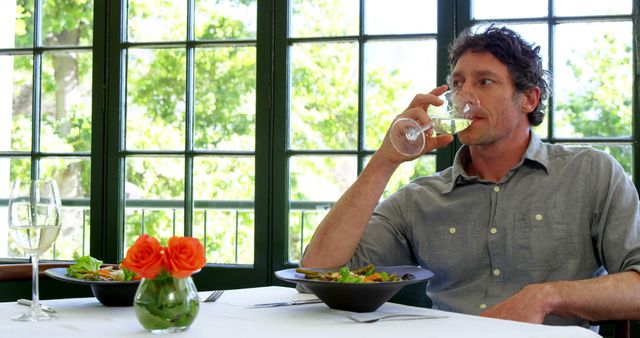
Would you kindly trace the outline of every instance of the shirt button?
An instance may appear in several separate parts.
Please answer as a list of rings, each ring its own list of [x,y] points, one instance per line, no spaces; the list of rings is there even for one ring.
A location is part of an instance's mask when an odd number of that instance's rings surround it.
[[[493,189],[495,192],[499,192],[500,191],[500,187],[498,186],[494,186]]]
[[[496,229],[498,228],[493,227],[490,229],[490,233],[492,234],[496,234],[498,230]]]
[[[483,310],[487,308],[487,305],[483,303],[484,304],[480,304],[480,309],[484,309]]]
[[[456,229],[455,227],[451,227],[449,230],[450,234],[454,234],[456,233]]]
[[[544,217],[540,214],[536,214],[535,217],[535,218],[537,221],[541,221],[543,218]]]
[[[493,271],[493,275],[495,276],[499,276],[501,273],[500,269],[494,269]]]

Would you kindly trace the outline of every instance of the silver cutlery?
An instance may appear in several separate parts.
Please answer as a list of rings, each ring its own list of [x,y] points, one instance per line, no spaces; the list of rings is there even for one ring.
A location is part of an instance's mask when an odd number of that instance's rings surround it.
[[[276,302],[266,303],[256,304],[252,305],[252,307],[257,308],[272,307],[283,306],[298,305],[311,304],[321,303],[323,302],[319,299],[310,299],[306,300],[296,300],[280,302]]]
[[[207,298],[202,301],[204,302],[214,302],[220,298],[224,292],[223,290],[216,290],[218,291],[213,291]]]
[[[23,299],[18,299],[17,302],[20,305],[28,306],[28,307],[32,306],[32,302],[31,300]],[[44,305],[40,303],[40,306],[43,311],[51,313],[56,313],[56,310],[46,305]]]
[[[394,314],[384,314],[366,313],[350,314],[349,318],[357,322],[362,323],[373,323],[383,319],[394,318],[397,320],[407,320],[430,319],[438,319],[447,318],[447,316],[439,316],[420,314],[400,314],[402,313]]]

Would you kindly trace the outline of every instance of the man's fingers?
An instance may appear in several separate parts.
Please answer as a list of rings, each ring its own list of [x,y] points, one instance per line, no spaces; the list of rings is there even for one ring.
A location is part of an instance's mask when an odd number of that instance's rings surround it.
[[[421,107],[425,109],[430,105],[438,105],[442,103],[442,100],[437,97],[447,91],[448,87],[447,85],[443,85],[434,89],[428,94],[420,94],[416,95],[410,104],[408,108]]]
[[[431,137],[427,137],[426,141],[428,144],[428,146],[424,148],[430,148],[429,150],[442,148],[446,146],[452,142],[454,138],[452,135],[446,134],[443,134]]]

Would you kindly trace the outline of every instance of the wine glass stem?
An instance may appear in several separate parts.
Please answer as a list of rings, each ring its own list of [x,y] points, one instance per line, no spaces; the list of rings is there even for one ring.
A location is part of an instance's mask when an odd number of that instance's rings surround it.
[[[433,119],[432,121],[428,123],[416,130],[417,129],[409,129],[406,134],[407,139],[412,141],[417,139],[418,135],[419,135],[433,126],[435,122]]]
[[[40,311],[39,296],[39,255],[36,253],[31,255],[32,265],[32,303],[31,307],[33,311]]]

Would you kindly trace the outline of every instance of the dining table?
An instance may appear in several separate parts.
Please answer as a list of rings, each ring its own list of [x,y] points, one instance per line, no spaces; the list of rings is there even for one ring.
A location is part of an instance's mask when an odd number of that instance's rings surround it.
[[[254,307],[255,304],[309,299],[314,298],[313,294],[300,293],[294,288],[275,286],[227,290],[214,302],[201,302],[197,318],[185,332],[167,334],[171,336],[206,337],[273,337],[283,338],[369,337],[439,337],[454,338],[458,337],[493,338],[577,338],[602,337],[596,333],[583,327],[571,326],[553,326],[533,324],[468,315],[387,302],[370,315],[392,314],[401,316],[387,318],[370,323],[355,322],[352,318],[362,314],[328,308],[324,303],[266,307]],[[84,337],[149,337],[155,334],[145,331],[138,321],[133,307],[105,307],[95,297],[42,300],[42,303],[55,309],[58,318],[42,322],[14,322],[11,317],[27,309],[15,302],[0,302],[0,337],[45,337],[49,338]],[[199,296],[204,300],[212,291],[200,291]]]

